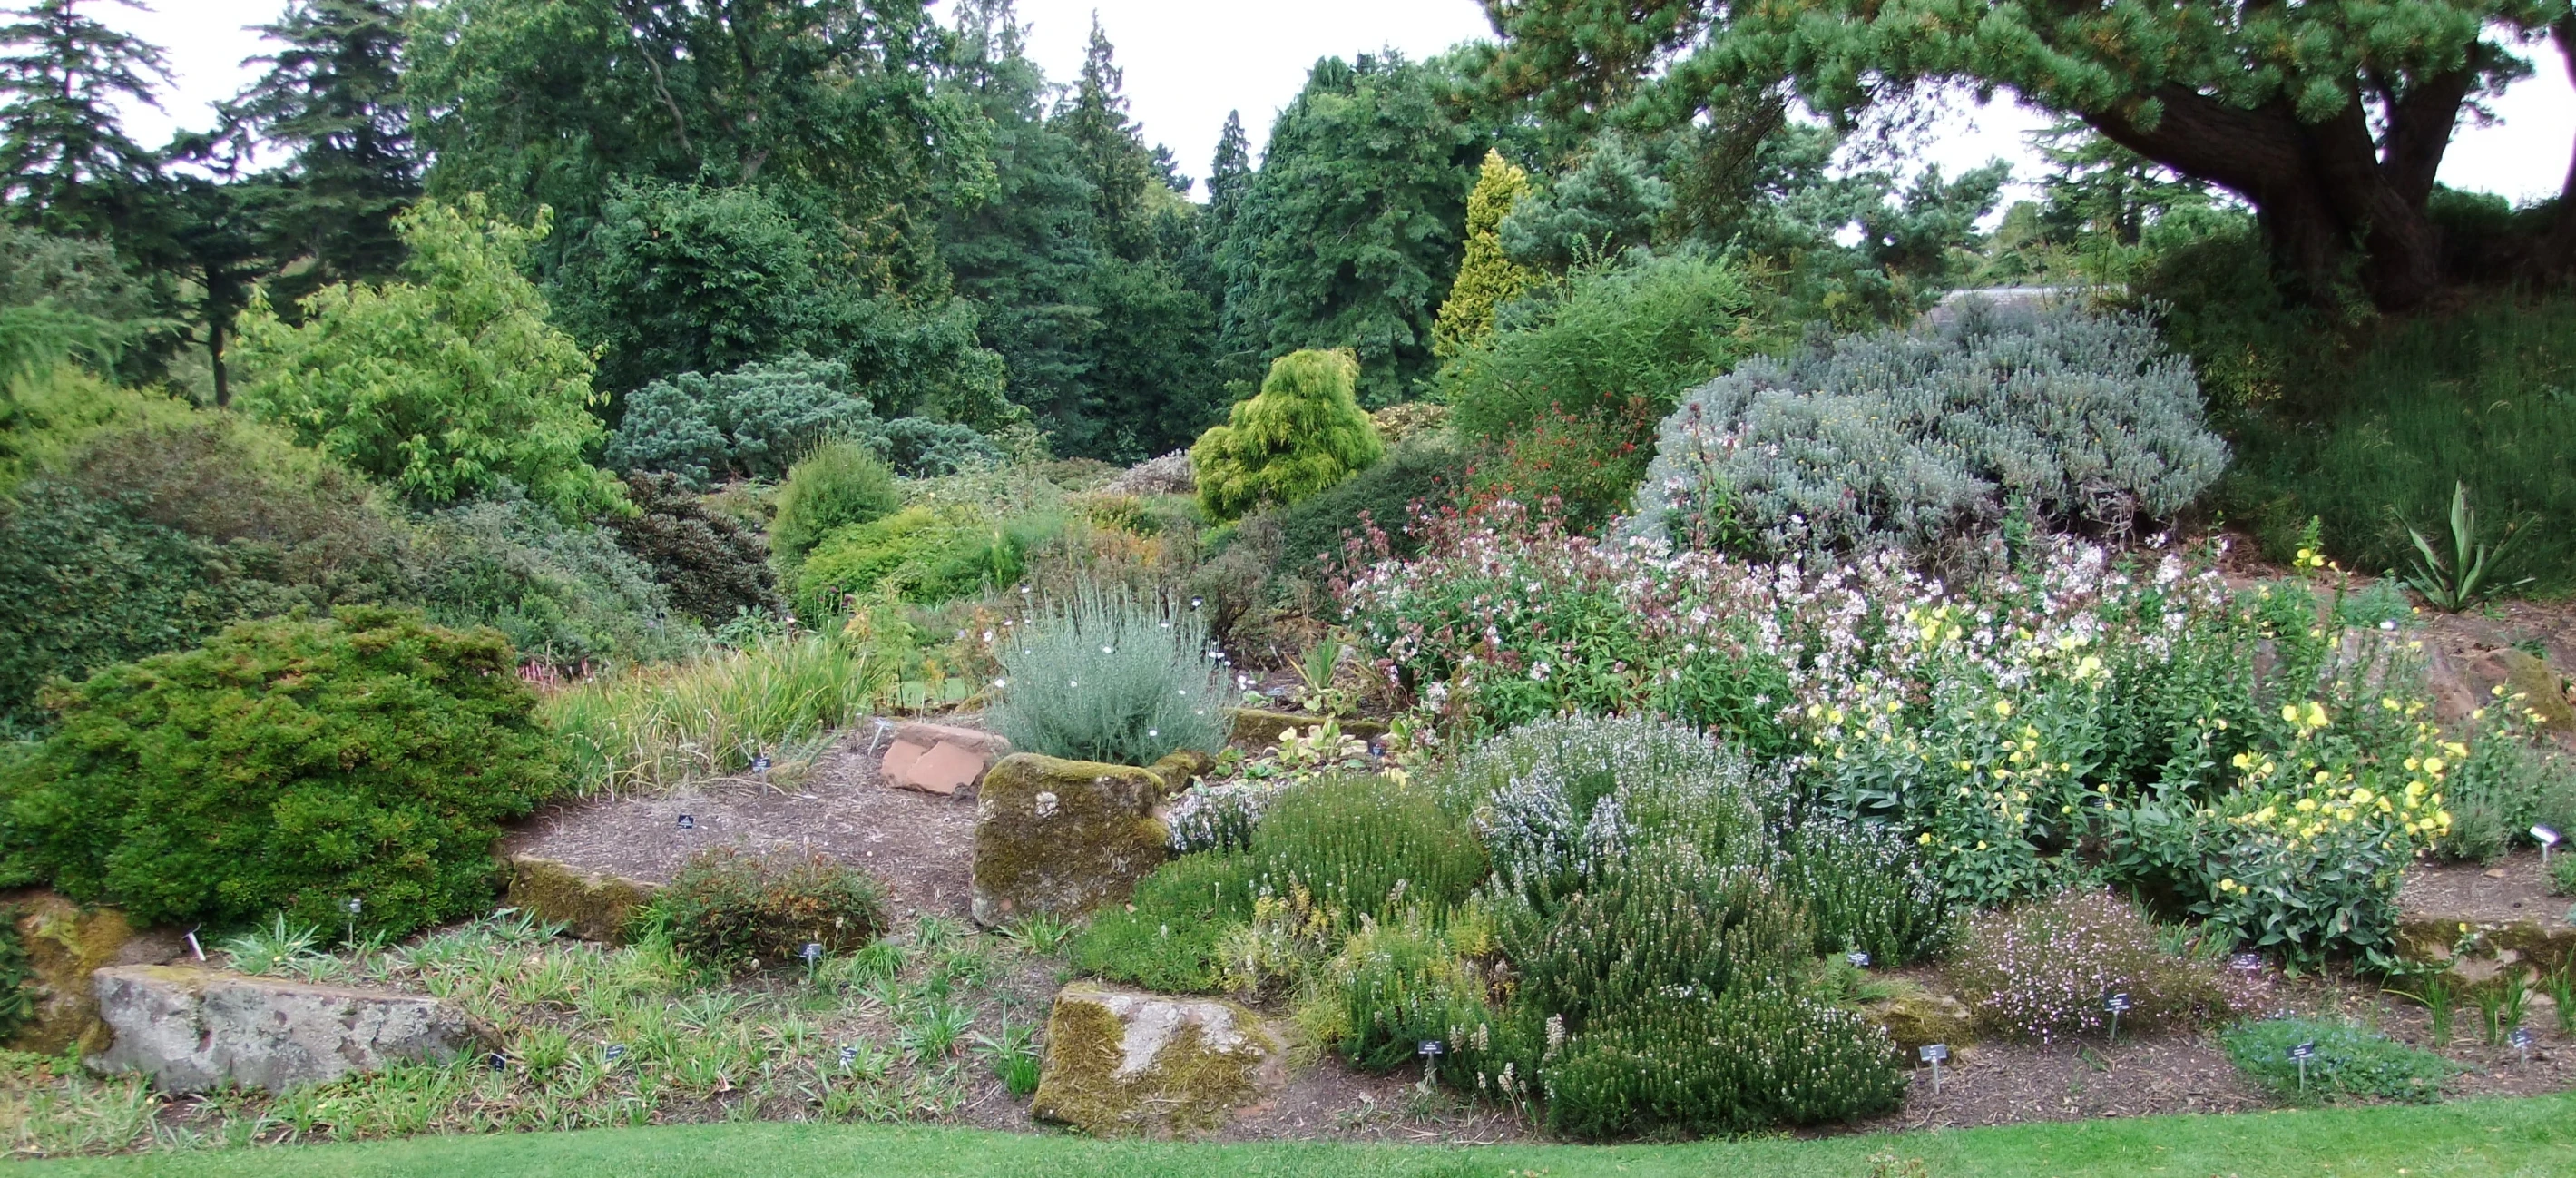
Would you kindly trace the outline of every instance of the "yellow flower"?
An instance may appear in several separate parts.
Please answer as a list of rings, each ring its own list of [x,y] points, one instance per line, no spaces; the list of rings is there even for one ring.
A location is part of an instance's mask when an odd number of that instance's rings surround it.
[[[2238,884],[2231,878],[2224,878],[2218,882],[2218,889],[2223,892],[2232,892],[2238,889]]]
[[[2433,757],[2424,759],[2422,767],[2426,773],[2439,774],[2444,770],[2446,763],[2441,757]]]
[[[2010,717],[2014,708],[2008,699],[1998,699],[1995,705],[1995,712],[2000,717]]]
[[[1933,840],[1933,835],[1928,831],[1919,836],[1918,843],[1922,845],[1929,845]]]

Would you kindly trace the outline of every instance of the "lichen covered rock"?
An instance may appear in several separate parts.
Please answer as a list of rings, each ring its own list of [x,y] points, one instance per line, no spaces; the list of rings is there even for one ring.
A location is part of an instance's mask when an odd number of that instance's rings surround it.
[[[660,889],[656,884],[619,876],[589,873],[564,862],[532,855],[519,855],[510,859],[506,903],[545,921],[564,925],[567,933],[585,940],[614,944],[622,942],[631,916]]]
[[[271,1092],[377,1070],[396,1060],[444,1060],[482,1046],[491,1037],[451,1004],[426,997],[171,966],[121,966],[97,970],[94,981],[100,1014],[114,1035],[111,1044],[85,1061],[98,1071],[140,1071],[164,1092],[197,1092],[228,1083]]]
[[[1282,735],[1291,728],[1306,729],[1324,722],[1326,717],[1239,707],[1230,712],[1230,739],[1236,745],[1253,750],[1265,750],[1277,745]],[[1387,734],[1385,722],[1364,718],[1350,717],[1340,719],[1337,724],[1343,734],[1366,742]]]
[[[1137,880],[1159,867],[1168,856],[1168,828],[1155,812],[1165,796],[1177,787],[1168,775],[1182,770],[1168,758],[1154,769],[1075,761],[1019,752],[1003,759],[988,772],[978,798],[972,893],[972,914],[981,924],[994,925],[1042,913],[1072,918],[1107,903],[1124,901]]]
[[[2415,913],[2400,919],[2396,937],[2399,958],[2422,965],[2444,967],[2459,983],[2480,984],[2508,973],[2535,978],[2576,966],[2576,930],[2535,919],[2506,921],[2466,919],[2455,915]]]
[[[2520,705],[2538,714],[2538,724],[2543,730],[2561,735],[2576,734],[2576,706],[2571,706],[2558,676],[2545,661],[2522,650],[2508,648],[2497,653],[2503,672],[2503,687],[2508,695],[2520,695]]]
[[[50,1056],[70,1049],[94,1051],[107,1044],[107,1029],[99,1018],[92,982],[92,973],[105,966],[162,960],[176,950],[179,934],[138,935],[120,909],[79,905],[52,892],[33,891],[0,898],[0,909],[12,915],[31,967],[32,1010],[30,1019],[1,1046]]]
[[[1077,982],[1058,993],[1048,1026],[1048,1053],[1031,1111],[1038,1120],[1068,1125],[1094,1134],[1168,1136],[1220,1128],[1235,1109],[1254,1102],[1274,1082],[1278,1043],[1249,1011],[1222,1000],[1173,998]]]
[[[1974,1013],[1956,997],[1937,993],[1909,984],[1901,984],[1896,993],[1869,1005],[1866,1013],[1888,1031],[1901,1058],[1909,1064],[1917,1059],[1921,1047],[1931,1044],[1949,1044],[1955,1057],[1963,1054],[1974,1038]]]

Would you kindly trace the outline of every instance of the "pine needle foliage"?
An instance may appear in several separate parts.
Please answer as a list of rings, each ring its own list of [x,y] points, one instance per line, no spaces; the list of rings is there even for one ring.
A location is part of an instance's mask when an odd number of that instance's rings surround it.
[[[1061,758],[1146,766],[1180,748],[1213,752],[1225,744],[1225,672],[1214,656],[1199,614],[1161,597],[1085,581],[1062,600],[1018,624],[996,652],[1005,672],[990,718],[994,729],[1019,749]]]
[[[1354,393],[1360,365],[1350,350],[1304,350],[1275,360],[1259,394],[1234,406],[1227,424],[1210,428],[1190,450],[1202,502],[1211,520],[1235,520],[1259,506],[1292,504],[1334,486],[1379,460],[1385,450],[1367,413],[1359,407]]]
[[[1520,295],[1540,278],[1536,273],[1510,259],[1504,252],[1498,227],[1531,188],[1527,172],[1489,150],[1467,204],[1465,253],[1459,272],[1436,318],[1433,331],[1433,354],[1444,362],[1493,334],[1496,309]]]

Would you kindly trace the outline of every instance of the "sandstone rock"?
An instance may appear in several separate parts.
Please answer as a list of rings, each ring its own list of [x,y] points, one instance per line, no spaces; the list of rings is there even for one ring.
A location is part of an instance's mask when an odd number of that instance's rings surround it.
[[[104,966],[160,962],[185,952],[181,933],[174,931],[136,932],[119,909],[82,906],[50,891],[33,891],[0,898],[0,910],[12,914],[30,965],[33,1008],[29,1021],[1,1046],[50,1056],[70,1049],[94,1051],[106,1045],[109,1033],[99,1017],[91,976]]]
[[[978,800],[972,887],[972,911],[976,920],[990,927],[1043,912],[1072,918],[1110,901],[1122,903],[1136,882],[1167,859],[1168,829],[1154,811],[1172,787],[1157,770],[1018,753],[1001,760],[986,776]]]
[[[659,891],[659,885],[620,876],[593,874],[561,861],[530,855],[518,855],[509,860],[506,902],[547,922],[564,924],[566,932],[581,939],[612,944],[622,943],[630,916]]]
[[[1255,1101],[1278,1082],[1278,1043],[1249,1011],[1222,1000],[1174,998],[1076,982],[1058,993],[1048,1026],[1048,1053],[1031,1111],[1038,1120],[1069,1125],[1094,1134],[1174,1135],[1219,1128],[1234,1110]]]
[[[897,727],[880,767],[880,777],[888,785],[944,796],[975,787],[995,761],[1010,754],[1009,741],[995,734],[966,728],[911,721]]]
[[[1326,717],[1239,707],[1230,711],[1230,738],[1233,743],[1251,750],[1265,750],[1277,745],[1282,734],[1291,728],[1309,728],[1324,721]],[[1341,719],[1338,726],[1344,734],[1365,741],[1373,741],[1387,732],[1386,723],[1377,720],[1353,717]]]
[[[2453,915],[2411,914],[2400,920],[2396,937],[2399,958],[2429,965],[2445,965],[2458,982],[2480,984],[2509,971],[2536,977],[2576,966],[2576,929],[2552,927],[2538,920],[2465,920]]]
[[[142,1071],[162,1092],[200,1092],[227,1082],[271,1092],[379,1069],[396,1060],[443,1060],[481,1046],[491,1038],[452,1005],[425,997],[170,966],[128,966],[99,969],[94,978],[100,1014],[113,1032],[113,1043],[85,1061],[97,1071]]]

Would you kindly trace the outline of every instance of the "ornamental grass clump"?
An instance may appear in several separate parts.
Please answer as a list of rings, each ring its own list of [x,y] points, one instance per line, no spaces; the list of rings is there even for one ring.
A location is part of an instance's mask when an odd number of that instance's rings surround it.
[[[1977,918],[1949,969],[1951,980],[1983,1024],[1998,1033],[2042,1042],[2106,1032],[2111,997],[2125,995],[2129,1006],[2120,1014],[2121,1028],[2143,1030],[2187,1025],[2223,1010],[2219,987],[2210,967],[2175,956],[2161,947],[2154,925],[2129,902],[2103,892],[2070,891],[2055,897],[1985,914]]]
[[[1166,598],[1083,582],[1066,598],[1019,622],[994,651],[1004,671],[988,721],[1017,749],[1077,760],[1146,766],[1180,748],[1214,752],[1226,743],[1225,672],[1209,644],[1199,614]]]

